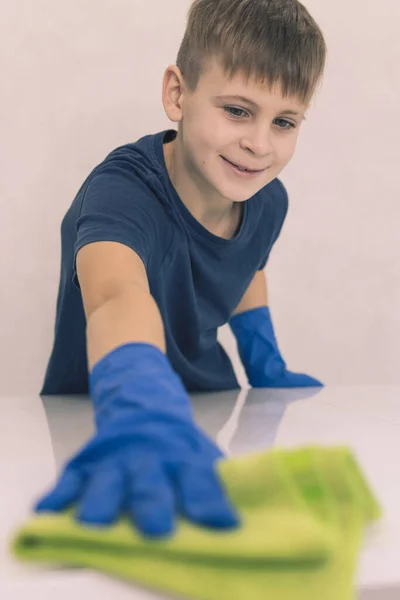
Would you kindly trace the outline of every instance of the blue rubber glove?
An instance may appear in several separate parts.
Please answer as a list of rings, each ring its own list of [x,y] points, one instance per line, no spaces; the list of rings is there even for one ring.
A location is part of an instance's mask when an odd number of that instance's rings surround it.
[[[251,387],[260,388],[268,387],[273,388],[316,387],[324,387],[321,382],[305,374],[294,373],[287,370],[285,362],[280,354],[275,336],[269,308],[261,307],[238,314],[230,319],[229,324],[238,342],[238,351]]]
[[[128,514],[140,531],[146,536],[166,536],[173,532],[177,513],[198,524],[221,529],[234,527],[240,522],[224,491],[223,485],[215,470],[215,461],[222,457],[221,450],[194,424],[189,398],[180,378],[173,370],[166,356],[154,345],[134,343],[121,346],[113,351],[96,364],[90,376],[90,390],[94,407],[97,432],[89,442],[65,467],[54,489],[36,505],[36,512],[48,511],[59,512],[73,504],[77,506],[76,518],[83,523],[109,525],[116,521],[122,513]]]

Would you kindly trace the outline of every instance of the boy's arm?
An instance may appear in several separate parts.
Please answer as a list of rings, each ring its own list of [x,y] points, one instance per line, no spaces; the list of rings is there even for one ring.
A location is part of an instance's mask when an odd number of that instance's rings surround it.
[[[157,304],[151,296],[145,268],[143,262],[135,252],[122,244],[111,242],[98,242],[84,246],[78,253],[76,260],[78,277],[83,299],[87,323],[87,337],[88,359],[90,369],[107,354],[121,345],[134,342],[142,342],[155,345],[165,354],[166,348],[163,323]]]
[[[215,461],[222,457],[221,451],[194,423],[188,395],[178,374],[174,371],[165,354],[164,328],[159,310],[151,295],[143,262],[133,250],[115,242],[97,242],[83,247],[77,254],[77,272],[87,319],[87,340],[90,369],[89,384],[95,415],[96,433],[86,446],[67,463],[54,489],[35,506],[38,511],[61,511],[73,504],[77,505],[76,516],[79,521],[91,524],[110,525],[126,510],[136,526],[143,534],[151,536],[169,535],[174,529],[177,506],[182,515],[200,525],[207,525],[218,529],[235,527],[238,523],[236,512],[226,495],[215,468]]]
[[[292,373],[288,370],[279,350],[273,327],[270,310],[268,306],[268,296],[266,276],[264,271],[258,271],[249,286],[229,322],[231,328],[237,340],[239,353],[250,384],[254,387],[288,388],[297,387],[321,387],[321,382],[305,374]]]
[[[257,272],[246,291],[241,301],[233,313],[233,316],[244,312],[250,310],[261,307],[268,306],[268,295],[266,275],[264,271],[257,271]]]

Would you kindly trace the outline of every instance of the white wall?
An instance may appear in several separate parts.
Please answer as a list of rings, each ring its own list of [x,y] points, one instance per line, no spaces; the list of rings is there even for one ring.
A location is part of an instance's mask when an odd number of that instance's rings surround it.
[[[170,126],[161,104],[161,82],[165,67],[174,61],[184,29],[189,0],[71,0],[67,3],[55,3],[51,0],[3,0],[0,27],[1,92],[0,97],[0,162],[1,168],[0,269],[2,288],[0,299],[0,394],[38,392],[51,346],[60,260],[59,229],[62,217],[87,174],[115,147]],[[329,60],[323,86],[302,130],[296,156],[281,176],[290,194],[290,213],[267,269],[272,309],[280,347],[290,367],[322,378],[327,384],[400,384],[400,245],[398,232],[400,213],[398,184],[400,81],[400,40],[398,36],[400,5],[397,0],[338,0],[332,2],[309,0],[304,2],[323,29],[329,48]],[[232,336],[223,328],[221,338],[237,363]]]

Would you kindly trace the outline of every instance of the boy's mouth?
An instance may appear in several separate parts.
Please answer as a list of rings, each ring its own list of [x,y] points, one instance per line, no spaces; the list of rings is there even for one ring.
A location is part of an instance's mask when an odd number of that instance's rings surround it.
[[[233,162],[222,156],[223,159],[241,171],[245,172],[256,173],[262,172],[265,169],[259,169],[257,170],[248,168]]]

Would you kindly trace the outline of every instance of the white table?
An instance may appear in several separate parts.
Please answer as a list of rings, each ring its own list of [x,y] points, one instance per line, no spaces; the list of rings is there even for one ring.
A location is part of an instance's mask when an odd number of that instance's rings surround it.
[[[301,390],[247,390],[193,396],[194,411],[199,424],[214,438],[228,455],[236,455],[275,446],[290,447],[311,443],[346,444],[352,448],[385,511],[383,520],[369,532],[361,555],[357,577],[359,598],[363,600],[400,600],[400,387],[328,387],[319,391]],[[7,600],[29,599],[34,600],[69,600],[73,597],[101,600],[165,600],[163,596],[128,585],[91,571],[50,569],[17,563],[9,554],[7,544],[10,534],[28,517],[31,504],[52,483],[65,460],[85,442],[93,430],[91,405],[87,397],[45,397],[0,397],[0,483],[0,598]]]

